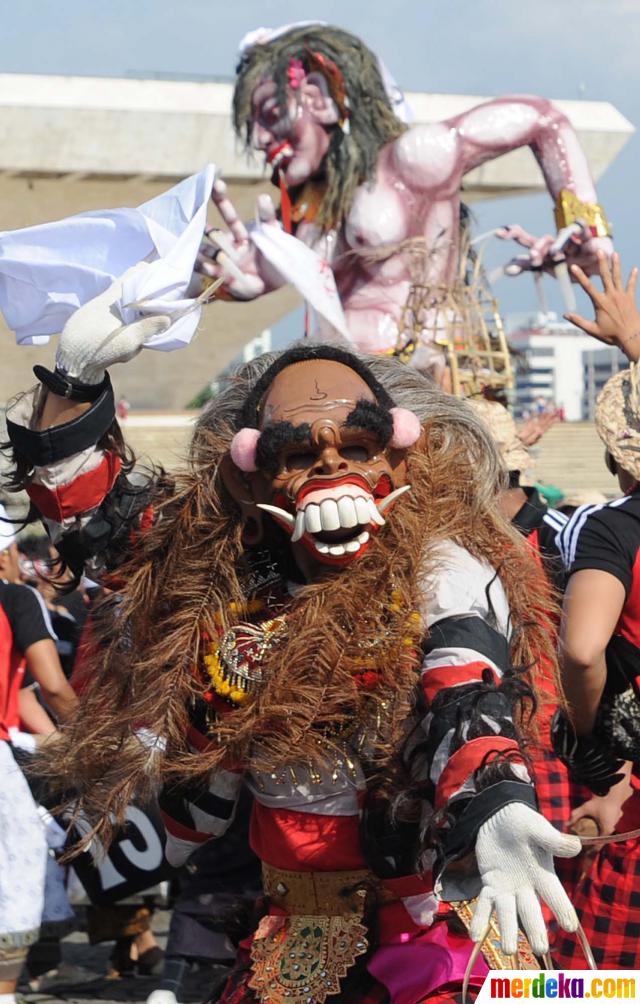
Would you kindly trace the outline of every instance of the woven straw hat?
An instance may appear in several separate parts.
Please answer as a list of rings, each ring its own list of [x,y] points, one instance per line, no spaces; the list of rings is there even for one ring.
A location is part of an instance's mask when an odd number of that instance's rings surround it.
[[[607,382],[598,397],[595,412],[595,423],[597,432],[609,452],[620,466],[635,478],[640,480],[640,367],[636,364],[632,364],[629,370],[620,371]]]
[[[468,401],[488,427],[492,437],[495,441],[507,470],[524,472],[532,468],[533,464],[532,458],[518,436],[515,423],[511,415],[503,405],[495,401],[490,401],[483,398],[475,398]]]

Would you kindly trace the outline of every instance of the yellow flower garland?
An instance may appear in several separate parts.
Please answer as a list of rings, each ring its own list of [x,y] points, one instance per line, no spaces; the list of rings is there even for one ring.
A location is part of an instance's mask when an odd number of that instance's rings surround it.
[[[212,686],[216,693],[240,705],[246,702],[250,696],[247,690],[233,686],[226,677],[219,659],[217,646],[212,645],[209,654],[204,656],[204,663]]]
[[[244,705],[251,696],[248,689],[231,683],[220,660],[218,643],[213,642],[203,660],[213,690],[220,696],[238,705]],[[421,631],[422,619],[418,611],[411,611],[408,616],[406,623],[409,634],[403,638],[403,645],[408,648],[414,647]],[[239,606],[235,603],[230,604],[229,609],[232,613],[251,614],[259,612],[265,606],[262,600],[253,598],[245,605]],[[262,626],[266,639],[277,633],[281,628],[284,619],[280,617],[265,622]],[[362,656],[358,661],[361,668],[374,670],[379,665],[379,657],[373,656]],[[402,594],[394,590],[391,595],[390,611],[395,613],[401,611]],[[215,614],[215,621],[218,626],[222,626],[222,618],[220,614]]]

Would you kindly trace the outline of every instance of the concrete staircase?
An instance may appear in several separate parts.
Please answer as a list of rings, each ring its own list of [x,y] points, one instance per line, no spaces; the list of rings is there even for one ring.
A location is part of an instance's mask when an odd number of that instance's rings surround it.
[[[536,475],[539,481],[557,486],[565,492],[581,491],[589,489],[599,491],[610,497],[615,497],[620,494],[617,480],[608,471],[604,462],[604,447],[595,430],[593,423],[560,423],[550,429],[537,446],[532,451],[536,460]]]

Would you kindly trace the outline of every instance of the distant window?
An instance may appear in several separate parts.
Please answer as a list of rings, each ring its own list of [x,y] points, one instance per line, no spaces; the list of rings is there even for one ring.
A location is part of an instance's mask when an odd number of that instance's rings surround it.
[[[544,347],[540,346],[530,346],[524,350],[525,355],[533,357],[555,357],[555,347],[551,346]]]
[[[553,381],[526,381],[522,382],[518,382],[517,387],[518,392],[523,391],[529,391],[533,393],[540,393],[551,389]]]

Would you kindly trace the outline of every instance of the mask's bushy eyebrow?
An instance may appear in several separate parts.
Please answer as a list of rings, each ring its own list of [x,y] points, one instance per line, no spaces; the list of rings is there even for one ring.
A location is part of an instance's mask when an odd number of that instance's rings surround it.
[[[311,426],[307,422],[296,426],[286,420],[266,426],[259,438],[256,451],[256,462],[257,468],[264,471],[274,477],[280,468],[280,453],[284,447],[301,443],[309,444],[311,436]]]
[[[386,447],[391,439],[393,431],[393,420],[389,411],[377,403],[362,398],[346,418],[344,425],[348,427],[355,427],[372,432],[377,436],[382,447]]]

